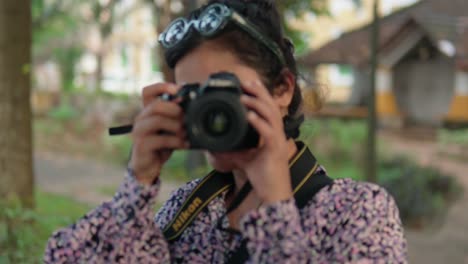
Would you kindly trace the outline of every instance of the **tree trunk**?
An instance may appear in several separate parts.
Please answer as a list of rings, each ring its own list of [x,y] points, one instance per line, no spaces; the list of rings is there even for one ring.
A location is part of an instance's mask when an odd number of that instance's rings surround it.
[[[368,130],[367,153],[367,157],[366,180],[370,182],[377,182],[378,177],[377,164],[376,136],[377,124],[376,106],[375,102],[376,94],[376,75],[378,64],[379,40],[379,0],[374,0],[373,19],[371,36],[370,40],[372,49],[371,64],[371,87],[369,96],[368,101]]]
[[[17,196],[26,207],[33,207],[33,190],[32,141],[30,95],[31,40],[31,17],[30,0],[0,0],[0,122],[1,126],[0,133],[0,170],[2,174],[0,178],[0,198]]]
[[[159,8],[154,5],[154,10],[153,14],[156,20],[156,26],[157,34],[161,34],[169,24],[173,18],[170,8],[170,1],[166,1],[163,6]],[[164,80],[167,82],[173,82],[175,81],[174,77],[174,73],[172,69],[168,66],[165,60],[163,47],[161,45],[157,45],[157,52],[159,57],[159,61],[163,75]]]
[[[169,82],[175,82],[174,73],[173,69],[171,69],[165,61],[164,52],[163,48],[159,45],[158,44],[157,49],[158,55],[160,59],[159,61],[161,65],[161,73],[162,71],[164,81]]]
[[[95,82],[95,92],[100,93],[102,90],[103,72],[103,65],[104,57],[102,51],[101,51],[96,54],[96,59],[97,65],[96,63]]]

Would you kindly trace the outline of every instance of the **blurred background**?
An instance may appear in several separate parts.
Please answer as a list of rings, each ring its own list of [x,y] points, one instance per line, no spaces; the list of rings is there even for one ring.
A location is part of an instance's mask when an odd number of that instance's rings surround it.
[[[334,179],[348,177],[358,180],[374,182],[384,186],[395,198],[399,207],[409,245],[410,263],[468,263],[468,102],[468,2],[464,0],[277,0],[289,36],[294,42],[303,80],[303,88],[307,104],[303,107],[307,118],[300,135]],[[132,142],[128,136],[108,137],[107,128],[130,123],[141,107],[140,92],[144,86],[173,78],[162,57],[156,37],[173,18],[182,15],[205,2],[200,0],[88,0],[78,1],[46,0],[1,0],[0,5],[0,185],[0,263],[39,263],[47,239],[55,229],[71,224],[89,210],[112,197],[123,178]],[[158,207],[175,188],[192,179],[203,176],[210,169],[201,153],[176,151],[164,169],[162,190],[158,200]],[[325,95],[325,104],[318,110],[316,99]]]

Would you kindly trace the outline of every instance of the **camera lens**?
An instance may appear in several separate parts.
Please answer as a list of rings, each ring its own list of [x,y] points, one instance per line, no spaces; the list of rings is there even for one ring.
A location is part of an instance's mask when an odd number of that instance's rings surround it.
[[[216,111],[212,111],[206,114],[206,115],[203,121],[203,125],[205,129],[206,132],[213,136],[220,136],[224,135],[229,132],[230,125],[229,118],[229,114],[224,111],[220,110]]]
[[[187,103],[185,113],[185,124],[187,128],[188,138],[191,144],[191,148],[198,149],[202,149],[214,152],[222,152],[238,150],[254,147],[258,145],[258,134],[249,124],[245,116],[246,110],[244,105],[240,102],[238,93],[230,88],[212,88],[204,91],[199,97]]]

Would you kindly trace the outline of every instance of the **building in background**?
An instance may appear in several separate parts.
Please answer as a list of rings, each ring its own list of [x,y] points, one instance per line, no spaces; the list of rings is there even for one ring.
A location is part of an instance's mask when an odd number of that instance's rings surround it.
[[[290,21],[292,26],[299,30],[303,30],[309,38],[309,46],[311,50],[315,50],[329,42],[339,38],[344,33],[353,30],[371,22],[373,15],[372,11],[374,0],[362,0],[358,1],[350,0],[328,0],[327,4],[330,15],[325,15],[317,16],[312,13],[307,13],[300,19]],[[349,65],[339,64],[323,64],[316,67],[315,72],[314,81],[327,86],[327,99],[328,103],[346,103],[351,94],[354,78],[353,70]],[[381,2],[380,11],[381,15],[387,15],[409,5],[414,4],[418,0],[386,0]],[[368,41],[362,44],[371,43]],[[355,3],[360,2],[360,4]]]
[[[424,0],[418,3],[386,16],[381,21],[379,45],[379,67],[377,79],[377,107],[378,115],[384,120],[397,120],[414,124],[439,125],[445,122],[468,122],[468,73],[466,68],[468,51],[468,1],[462,0]],[[311,68],[326,64],[335,64],[346,65],[352,68],[354,79],[351,92],[347,100],[350,105],[357,106],[364,104],[370,87],[369,66],[371,52],[369,43],[370,25],[364,26],[346,33],[301,58],[301,62]]]
[[[119,7],[128,14],[121,15],[123,19],[115,24],[111,36],[104,42],[100,38],[96,28],[91,30],[88,36],[87,47],[88,53],[84,55],[78,69],[80,76],[77,81],[79,85],[94,89],[94,75],[97,65],[95,54],[104,44],[103,79],[101,85],[104,91],[119,93],[139,93],[143,87],[155,82],[163,81],[156,52],[157,36],[153,21],[151,10],[149,6],[141,4],[133,0],[122,1]]]

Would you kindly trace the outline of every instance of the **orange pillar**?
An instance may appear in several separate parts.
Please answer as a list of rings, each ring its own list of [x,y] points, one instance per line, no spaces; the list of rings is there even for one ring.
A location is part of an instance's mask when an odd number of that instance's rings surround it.
[[[451,105],[450,110],[446,118],[447,121],[454,122],[468,122],[468,72],[463,72],[465,71],[458,70],[455,75],[455,92],[453,100]]]
[[[393,73],[391,69],[383,67],[379,67],[377,74],[377,86],[376,101],[377,113],[379,117],[396,117],[400,116],[397,105],[395,96],[393,92]]]

